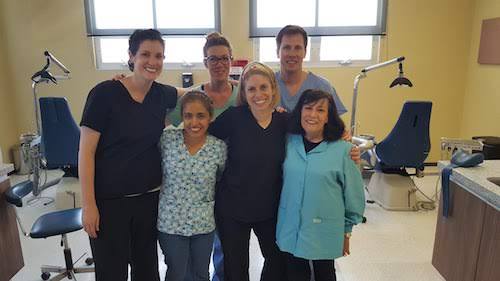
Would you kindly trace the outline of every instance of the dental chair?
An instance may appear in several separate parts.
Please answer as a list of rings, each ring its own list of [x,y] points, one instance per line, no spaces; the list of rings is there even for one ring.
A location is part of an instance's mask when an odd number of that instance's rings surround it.
[[[64,173],[63,180],[65,184],[59,186],[56,196],[56,200],[57,208],[64,209],[71,207],[75,208],[81,200],[79,191],[78,172],[78,157],[80,133],[80,129],[71,114],[67,100],[61,97],[43,97],[39,99],[41,123],[41,130],[42,134],[41,143],[42,152],[46,169],[61,169]]]
[[[67,175],[77,177],[78,157],[80,130],[72,116],[66,99],[58,97],[43,97],[39,99],[42,130],[42,150],[46,163],[46,168],[51,169],[61,168]]]
[[[417,190],[411,176],[415,175],[419,177],[423,176],[424,162],[428,155],[430,150],[429,126],[432,106],[432,102],[420,101],[405,102],[397,123],[387,137],[375,146],[375,152],[377,159],[374,172],[370,180],[367,188],[372,199],[386,210],[399,210],[403,211],[412,210],[417,210],[416,193]],[[415,169],[415,174],[409,174],[407,169]]]
[[[81,216],[82,212],[81,208],[75,208],[60,211],[56,211],[45,214],[39,217],[32,226],[30,232],[26,232],[16,212],[16,217],[22,232],[26,237],[30,237],[34,239],[46,238],[61,235],[61,246],[65,249],[63,250],[65,262],[65,267],[55,266],[41,266],[41,278],[48,281],[51,272],[60,273],[49,280],[54,281],[66,278],[76,280],[75,274],[82,273],[94,272],[94,267],[74,267],[71,250],[67,238],[67,233],[73,232],[82,229],[82,223]],[[11,204],[17,207],[23,207],[23,198],[27,195],[32,192],[33,186],[30,181],[10,187],[5,194],[6,201]],[[93,261],[92,257],[85,260],[86,265],[91,265]]]
[[[80,131],[72,116],[67,102],[65,98],[50,97],[50,98],[39,98],[41,125],[41,138],[37,135],[30,141],[28,151],[31,174],[29,179],[18,184],[20,187],[29,185],[34,196],[27,204],[32,204],[36,202],[41,202],[45,205],[52,203],[54,198],[41,196],[42,191],[61,182],[61,177],[48,181],[46,172],[45,175],[45,182],[42,183],[41,176],[42,169],[53,169],[60,168],[65,172],[64,176],[78,177],[78,155]],[[77,202],[75,192],[66,192],[73,197],[73,202]]]

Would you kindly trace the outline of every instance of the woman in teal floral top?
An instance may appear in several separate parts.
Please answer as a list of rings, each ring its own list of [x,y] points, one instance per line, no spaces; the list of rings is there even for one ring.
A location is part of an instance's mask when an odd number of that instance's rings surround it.
[[[224,142],[208,134],[207,130],[213,115],[213,107],[210,98],[201,92],[192,91],[185,94],[181,101],[181,114],[184,124],[184,129],[165,129],[160,140],[160,147],[162,156],[163,176],[162,188],[160,194],[158,220],[159,240],[167,266],[166,281],[183,281],[186,274],[188,261],[191,261],[191,275],[197,280],[209,280],[209,266],[215,227],[214,210],[215,185],[218,177],[223,171],[226,158],[226,146]]]

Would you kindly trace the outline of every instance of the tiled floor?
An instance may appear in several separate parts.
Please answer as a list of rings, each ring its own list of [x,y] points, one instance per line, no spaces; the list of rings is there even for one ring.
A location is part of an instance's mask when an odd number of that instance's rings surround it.
[[[380,280],[389,281],[440,281],[444,280],[431,264],[432,253],[437,211],[399,212],[389,212],[374,204],[368,204],[366,210],[367,223],[355,227],[351,242],[351,253],[349,257],[337,259],[336,264],[338,281],[376,281]],[[32,239],[25,237],[20,233],[25,263],[25,267],[11,280],[18,281],[28,281],[41,280],[39,265],[44,264],[62,265],[64,261],[59,237],[44,239]],[[28,229],[37,217],[46,212],[67,206],[71,206],[72,201],[65,191],[78,188],[78,180],[69,178],[64,178],[62,183],[44,191],[43,196],[58,197],[58,202],[46,206],[39,204],[18,209],[18,213],[24,225]],[[89,253],[88,239],[83,230],[67,235],[73,252],[74,260],[78,259],[83,252]],[[256,239],[252,235],[250,257],[250,280],[257,281],[263,262]],[[437,175],[429,175],[423,178],[415,180],[418,186],[428,195],[433,195],[437,179]],[[80,281],[86,281],[95,280],[92,274],[82,274],[76,277]],[[161,278],[165,277],[165,267],[161,254],[159,261]],[[13,184],[26,178],[21,176],[14,176],[10,179]],[[57,176],[58,172],[51,171],[49,177]],[[83,258],[77,265],[83,264]]]

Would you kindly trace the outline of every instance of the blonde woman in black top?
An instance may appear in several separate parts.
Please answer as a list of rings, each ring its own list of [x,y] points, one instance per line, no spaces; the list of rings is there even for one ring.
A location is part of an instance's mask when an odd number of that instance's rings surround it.
[[[245,67],[240,80],[240,90],[238,98],[239,106],[230,108],[221,114],[210,126],[209,132],[215,136],[228,141],[228,160],[226,168],[216,194],[216,220],[218,232],[221,239],[224,256],[224,263],[225,281],[248,281],[249,247],[250,231],[253,230],[257,237],[264,259],[264,263],[261,280],[266,281],[284,280],[285,269],[281,254],[275,243],[276,217],[282,181],[281,167],[284,157],[286,126],[287,119],[286,114],[273,111],[279,102],[279,94],[273,71],[268,66],[254,61]]]

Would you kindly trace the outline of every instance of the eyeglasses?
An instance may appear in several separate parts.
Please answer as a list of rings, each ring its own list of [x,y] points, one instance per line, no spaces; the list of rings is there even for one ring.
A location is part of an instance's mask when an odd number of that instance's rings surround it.
[[[209,57],[205,57],[205,61],[209,64],[211,65],[215,65],[220,62],[221,63],[225,65],[228,65],[232,59],[232,57],[224,56],[220,57],[216,56],[207,56]]]

